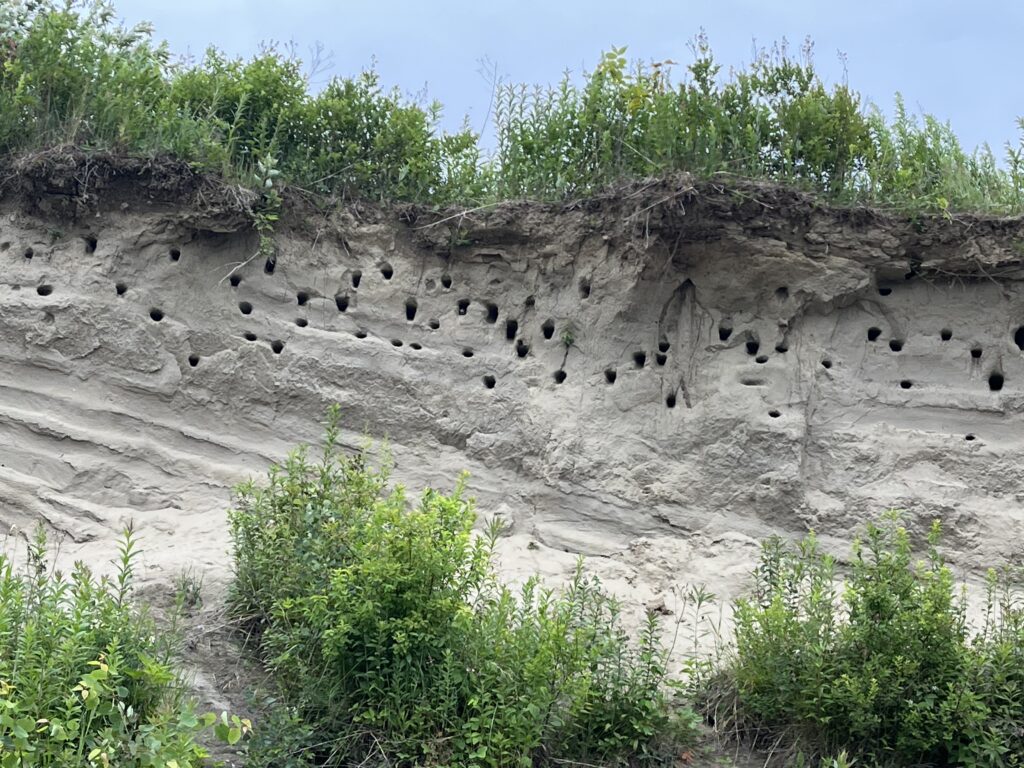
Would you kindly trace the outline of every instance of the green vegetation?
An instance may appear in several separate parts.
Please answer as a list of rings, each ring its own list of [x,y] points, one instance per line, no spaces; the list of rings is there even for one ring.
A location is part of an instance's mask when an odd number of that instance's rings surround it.
[[[844,752],[864,765],[1021,766],[1024,758],[1024,606],[1002,579],[991,573],[983,629],[973,636],[966,621],[964,601],[939,551],[939,525],[932,528],[925,560],[915,563],[907,531],[892,516],[879,526],[868,525],[866,536],[854,544],[851,569],[841,589],[837,591],[833,560],[820,552],[812,536],[793,548],[776,539],[765,542],[753,597],[738,603],[735,618],[735,653],[723,670],[703,681],[705,708],[723,731],[773,748],[789,759],[811,760]]]
[[[702,177],[725,174],[780,181],[819,192],[838,202],[867,202],[911,210],[1019,212],[1024,201],[1024,146],[1007,146],[1003,167],[986,147],[972,154],[962,149],[950,127],[931,117],[913,118],[897,97],[895,117],[890,121],[844,84],[826,86],[815,72],[808,46],[797,55],[779,47],[763,51],[750,66],[725,76],[703,36],[693,41],[693,60],[679,80],[672,76],[670,62],[630,65],[622,48],[606,53],[594,71],[547,88],[499,82],[495,95],[495,150],[486,154],[470,129],[448,134],[437,129],[440,105],[420,105],[381,87],[375,72],[332,80],[320,93],[311,93],[300,62],[270,48],[249,61],[230,59],[212,49],[198,62],[175,62],[145,27],[120,28],[110,5],[102,0],[14,0],[0,6],[0,155],[66,145],[126,153],[168,153],[232,180],[263,189],[273,177],[315,193],[350,197],[475,205],[508,198],[558,199],[589,194],[611,183],[686,170]],[[257,228],[267,236],[281,201],[271,198]]]
[[[123,537],[115,580],[95,580],[85,565],[78,564],[69,578],[50,571],[46,556],[46,538],[40,530],[28,548],[28,569],[16,570],[9,554],[0,554],[0,767],[79,768],[89,766],[155,768],[200,766],[208,753],[194,739],[211,726],[222,736],[236,742],[249,723],[194,713],[173,665],[173,633],[158,630],[148,615],[134,607],[129,600],[136,549],[131,529]]]
[[[280,687],[284,738],[296,747],[286,755],[290,765],[350,765],[371,757],[387,765],[522,766],[558,764],[640,765],[665,763],[694,737],[695,717],[690,709],[672,706],[674,686],[666,675],[667,648],[662,648],[654,615],[635,639],[626,637],[615,602],[581,569],[563,590],[551,591],[532,579],[515,591],[496,580],[492,556],[498,525],[485,536],[473,536],[474,510],[458,485],[450,496],[429,489],[412,505],[400,487],[388,489],[388,465],[371,469],[366,451],[347,456],[338,445],[337,412],[329,421],[323,453],[314,463],[302,448],[271,470],[267,487],[242,486],[230,518],[237,575],[229,599],[231,615],[249,632]],[[263,744],[264,764],[283,764],[284,755]],[[305,763],[298,749],[315,752],[315,763]]]

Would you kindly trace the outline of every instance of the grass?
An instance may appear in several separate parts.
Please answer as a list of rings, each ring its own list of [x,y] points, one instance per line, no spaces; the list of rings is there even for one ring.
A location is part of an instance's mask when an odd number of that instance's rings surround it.
[[[423,105],[382,87],[374,71],[335,79],[313,94],[298,60],[271,48],[248,60],[230,59],[212,48],[197,62],[176,61],[146,26],[118,26],[113,7],[102,0],[15,0],[0,7],[0,155],[58,146],[175,156],[230,179],[266,190],[269,177],[320,195],[442,204],[479,205],[510,198],[553,200],[588,195],[614,182],[683,171],[706,177],[727,174],[777,181],[811,190],[840,203],[866,203],[916,211],[1018,212],[1024,201],[1024,146],[1006,146],[1002,164],[986,146],[970,153],[961,147],[951,127],[929,116],[913,117],[897,96],[895,115],[890,121],[844,83],[828,86],[816,74],[808,45],[795,53],[782,46],[762,50],[749,66],[725,74],[702,35],[692,41],[692,61],[677,78],[669,62],[629,63],[625,49],[612,49],[579,83],[567,77],[552,87],[499,82],[495,95],[496,148],[486,154],[472,131],[439,131],[440,104]],[[279,201],[272,199],[260,233],[270,230]]]

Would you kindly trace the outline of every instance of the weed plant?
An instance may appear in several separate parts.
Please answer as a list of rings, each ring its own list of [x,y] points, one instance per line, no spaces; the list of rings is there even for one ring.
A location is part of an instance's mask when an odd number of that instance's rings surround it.
[[[980,631],[973,635],[965,618],[965,600],[939,550],[940,528],[932,527],[924,560],[915,561],[907,531],[891,516],[855,542],[849,573],[841,587],[836,586],[834,560],[820,551],[813,535],[793,547],[774,539],[765,542],[752,596],[736,604],[734,654],[726,665],[700,682],[705,710],[723,731],[772,749],[781,763],[801,759],[806,764],[841,752],[867,766],[1020,766],[1024,759],[1024,612],[1006,579],[990,573],[986,619]]]
[[[27,569],[16,568],[7,545],[0,557],[0,763],[3,767],[80,768],[85,765],[153,768],[201,766],[207,754],[195,738],[213,725],[226,738],[236,742],[250,725],[226,717],[219,724],[213,714],[197,715],[185,694],[173,661],[174,634],[158,630],[151,618],[133,605],[130,598],[137,548],[130,528],[121,539],[117,573],[113,580],[95,579],[84,564],[78,563],[69,577],[50,571],[46,539],[41,529],[29,544]]]
[[[300,61],[271,47],[248,60],[230,58],[212,48],[197,61],[176,61],[145,25],[123,28],[107,0],[10,0],[0,5],[0,155],[66,146],[126,153],[168,154],[247,186],[266,181],[269,168],[286,183],[320,195],[475,205],[511,198],[562,199],[590,194],[614,183],[685,170],[700,177],[741,176],[793,184],[842,203],[869,203],[903,210],[1015,212],[1024,203],[1024,145],[1006,147],[1002,166],[988,148],[965,152],[949,125],[929,116],[911,116],[898,96],[891,120],[844,83],[826,85],[815,71],[809,43],[794,54],[784,45],[762,50],[747,67],[725,73],[702,35],[692,41],[693,60],[676,79],[670,61],[630,65],[624,47],[607,52],[594,70],[547,87],[495,82],[495,149],[486,152],[471,129],[445,133],[438,128],[441,105],[420,103],[383,88],[375,71],[332,79],[320,92],[312,92]],[[278,200],[272,198],[258,228],[264,237],[276,216]]]
[[[564,590],[550,590],[531,578],[518,591],[497,582],[492,561],[497,524],[484,537],[472,534],[475,514],[460,482],[449,496],[429,489],[413,504],[400,487],[389,488],[388,463],[373,469],[364,450],[348,456],[339,445],[337,411],[333,411],[318,461],[301,448],[271,470],[267,486],[242,485],[230,518],[236,573],[229,600],[231,614],[249,633],[281,687],[282,703],[297,713],[316,752],[317,765],[344,765],[370,759],[396,765],[530,766],[572,761],[605,765],[663,763],[692,737],[693,712],[671,707],[674,694],[655,616],[634,639],[623,629],[616,603],[580,567]]]

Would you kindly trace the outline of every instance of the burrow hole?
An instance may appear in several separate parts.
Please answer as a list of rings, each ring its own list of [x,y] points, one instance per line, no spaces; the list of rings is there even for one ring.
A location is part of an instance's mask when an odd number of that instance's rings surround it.
[[[675,393],[671,393],[666,396],[665,403],[668,408],[674,408],[677,402]]]
[[[983,350],[979,347],[973,347],[970,352],[972,359],[979,359],[982,355]]]
[[[487,313],[486,318],[488,323],[493,324],[497,322],[499,315],[499,310],[498,305],[492,302],[487,302],[486,307]]]
[[[127,289],[127,285],[123,282],[115,282],[115,290],[117,295],[122,296],[126,293]]]
[[[276,255],[272,255],[267,258],[264,266],[264,270],[265,274],[269,275],[273,275],[275,271],[276,267]]]
[[[418,342],[414,342],[409,345],[411,349],[418,351],[422,349],[422,345]]]
[[[586,278],[582,278],[579,282],[579,292],[582,299],[586,299],[590,297],[591,293],[591,285],[590,280]]]
[[[164,318],[164,314],[162,310],[158,308],[152,308],[149,313],[150,318],[155,322],[159,322]]]
[[[402,347],[404,342],[400,339],[391,339],[391,344],[395,347]]]
[[[890,349],[895,352],[900,352],[903,347],[903,341],[898,339],[890,340],[889,345]]]
[[[659,352],[663,353],[667,353],[672,345],[666,339],[662,339],[658,345]]]
[[[459,315],[466,315],[470,304],[470,299],[459,299],[457,303],[457,310]]]
[[[747,354],[753,356],[757,355],[759,348],[759,341],[755,338],[750,338],[745,343],[745,347]]]
[[[879,295],[883,296],[887,296],[892,293],[892,289],[889,287],[879,287],[878,290]]]
[[[972,433],[969,433],[963,438],[967,441],[972,441],[976,440],[976,436]]]
[[[641,368],[645,365],[647,357],[645,352],[641,350],[636,350],[638,351],[633,352],[632,356],[634,363],[637,368]]]
[[[474,355],[474,351],[470,348],[464,348],[462,351],[462,355],[467,358],[472,358]]]
[[[37,287],[37,294],[41,296],[49,296],[53,291],[52,285],[46,284],[42,284]]]
[[[942,329],[940,332],[940,339],[943,341],[948,341],[952,339],[952,331],[949,329]],[[1024,350],[1024,344],[1020,347]],[[1022,337],[1022,341],[1024,341],[1024,337]]]
[[[733,331],[733,328],[731,324],[724,321],[719,324],[718,333],[720,341],[725,341],[729,339]]]
[[[433,318],[428,321],[428,325],[430,329],[435,330],[439,329],[440,324],[439,319]]]
[[[496,384],[496,378],[492,375],[487,375],[483,376],[482,380],[484,385],[487,389],[493,389]]]
[[[381,273],[385,280],[389,280],[393,277],[394,271],[392,265],[386,262],[380,266]]]
[[[617,374],[616,370],[612,368],[609,368],[604,371],[604,375],[605,379],[608,384],[614,384],[617,378]]]
[[[442,285],[446,290],[451,288],[453,283],[451,276],[446,273],[442,275],[441,280]]]
[[[772,419],[778,418],[781,416],[781,412],[777,410],[770,410],[768,414],[770,418],[774,418]]]
[[[759,355],[755,358],[755,362],[759,364],[766,364],[769,360],[768,356],[764,355]]]
[[[242,334],[244,339],[250,342],[256,342],[257,338],[256,334],[250,331],[247,331]]]
[[[253,305],[247,301],[243,301],[238,304],[239,311],[244,315],[248,315],[251,314],[253,310]]]
[[[309,293],[304,291],[301,291],[296,294],[297,305],[302,306],[307,305],[310,297]]]
[[[869,342],[873,342],[877,340],[881,334],[881,329],[877,327],[870,327],[867,331],[867,339]]]
[[[989,375],[988,381],[989,387],[991,391],[999,391],[1003,388],[1005,381],[1003,374],[998,372],[994,372]]]
[[[85,242],[85,251],[87,254],[91,254],[95,252],[98,245],[98,241],[96,237],[91,235],[88,235],[83,238]]]
[[[412,298],[408,298],[405,303],[405,314],[407,321],[413,321],[415,318],[417,310],[417,302]]]
[[[284,348],[285,344],[282,340],[275,340],[277,339],[271,341],[270,346],[272,350],[275,354],[281,354]]]
[[[175,262],[179,261],[181,257],[181,253],[180,249],[176,248],[171,248],[169,252],[169,256],[171,260]]]
[[[354,270],[351,275],[351,283],[353,288],[358,288],[360,284],[361,280],[362,274],[360,270]]]
[[[788,352],[788,346],[784,343],[780,343],[775,346],[775,352],[782,354]]]
[[[241,276],[237,274],[232,274],[229,278],[229,284],[233,287],[238,287],[242,280]]]
[[[544,338],[549,340],[553,337],[555,329],[555,325],[552,319],[548,319],[542,324],[541,328]]]
[[[199,364],[200,359],[199,355],[193,354],[188,357],[188,363],[191,367],[195,367]]]
[[[1024,350],[1024,326],[1020,326],[1016,331],[1014,335],[1014,340],[1019,349]]]
[[[553,377],[556,384],[560,384],[564,382],[567,376],[565,371],[561,369],[554,372]]]
[[[349,297],[346,295],[335,295],[335,303],[337,308],[339,312],[346,312],[349,307]]]
[[[658,366],[664,366],[667,361],[667,355],[659,352],[660,353],[656,353],[655,359]]]
[[[366,339],[368,335],[366,331],[362,329],[358,329],[354,334],[356,338],[361,339]]]
[[[300,317],[295,319],[295,324],[300,327],[304,328],[308,326],[308,319]]]
[[[902,389],[908,389],[912,388],[913,384],[911,380],[905,379],[901,380],[899,384]]]
[[[821,365],[826,369],[831,369],[833,364],[831,360],[829,359],[824,359],[821,361]]]
[[[522,339],[517,341],[516,348],[516,353],[519,358],[525,358],[529,352],[529,345],[525,343]]]
[[[27,259],[32,259],[34,255],[34,249],[30,247],[28,247],[24,252],[24,257]]]

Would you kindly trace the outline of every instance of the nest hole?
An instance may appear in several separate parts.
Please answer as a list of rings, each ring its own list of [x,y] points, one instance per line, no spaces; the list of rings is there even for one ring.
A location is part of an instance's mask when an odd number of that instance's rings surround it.
[[[336,307],[339,312],[346,312],[349,307],[349,297],[346,295],[335,295],[335,301]]]
[[[779,418],[781,416],[781,412],[777,410],[770,410],[768,413],[769,417],[775,419],[775,418]]]
[[[530,346],[521,339],[517,341],[516,348],[516,353],[519,358],[525,358],[529,352]]]
[[[561,384],[566,380],[567,376],[566,372],[562,369],[554,371],[553,378],[556,384]]]
[[[264,269],[265,274],[269,275],[273,275],[276,269],[277,260],[275,255],[272,255],[267,258],[265,262]]]
[[[400,339],[395,338],[397,339],[392,339],[391,342],[392,346],[396,347],[402,347],[404,342]]]
[[[492,302],[488,302],[486,305],[486,319],[489,324],[494,324],[497,322],[499,315],[499,309],[498,305]]]
[[[116,282],[115,287],[116,295],[122,296],[127,292],[127,287],[126,283],[122,282]]]
[[[496,384],[496,378],[492,375],[485,375],[482,379],[484,386],[488,389],[493,389]]]
[[[898,339],[894,339],[889,341],[889,347],[892,351],[897,352],[902,351],[904,342]]]
[[[541,328],[544,338],[549,340],[553,337],[555,329],[555,325],[552,319],[548,319],[542,324]]]
[[[951,340],[953,335],[951,329],[942,329],[940,332],[940,339],[943,341],[947,341]],[[1024,349],[1024,346],[1021,347]]]
[[[441,278],[441,284],[446,290],[451,288],[453,283],[452,278],[449,273],[444,273]]]
[[[300,317],[295,319],[295,324],[299,327],[304,328],[308,326],[308,319]]]
[[[879,295],[883,296],[887,296],[892,293],[892,289],[889,287],[879,287],[878,290]]]
[[[34,248],[29,247],[24,250],[24,258],[28,259],[32,259],[34,255]]]
[[[526,298],[524,302],[525,307],[530,308],[535,307],[535,297],[531,295]]]
[[[996,372],[990,374],[988,380],[988,384],[991,391],[999,391],[1003,388],[1005,381],[1003,374]]]
[[[668,408],[674,408],[677,402],[675,393],[671,393],[665,398],[665,403]]]
[[[149,313],[150,318],[155,322],[160,322],[164,318],[164,314],[162,310],[158,308],[152,308]]]
[[[253,342],[257,341],[257,337],[256,334],[250,331],[243,332],[243,337],[246,341]]]
[[[873,342],[877,340],[881,334],[881,329],[877,327],[870,327],[867,331],[867,339],[869,342]]]
[[[617,378],[617,374],[616,370],[612,368],[609,368],[604,371],[604,375],[605,379],[608,384],[614,384]]]
[[[667,353],[672,345],[668,341],[663,339],[659,342],[658,347],[659,352],[663,353]]]
[[[780,302],[786,302],[789,298],[789,290],[787,286],[782,286],[777,288],[775,292],[775,296],[776,300]]]
[[[1014,341],[1020,350],[1024,350],[1024,326],[1019,326],[1014,335]]]
[[[422,345],[418,342],[414,342],[409,345],[411,349],[418,351],[422,349]]]
[[[303,291],[299,291],[296,295],[297,304],[300,306],[305,306],[309,301],[310,296],[308,292]]]
[[[381,274],[385,280],[391,280],[393,276],[394,272],[393,268],[391,264],[385,262],[380,268]]]
[[[511,341],[515,339],[517,335],[519,326],[517,321],[513,319],[507,319],[505,326],[506,339]]]
[[[415,299],[410,298],[405,301],[405,314],[407,321],[412,321],[415,319],[417,311],[417,303]]]
[[[457,304],[457,308],[458,314],[463,316],[466,315],[470,304],[470,300],[465,298],[458,300]]]
[[[981,347],[975,347],[970,350],[971,357],[974,359],[980,359],[983,351]]]
[[[788,351],[788,347],[785,343],[780,343],[775,346],[775,350],[777,353],[784,354]]]
[[[472,358],[474,355],[474,351],[470,348],[464,348],[462,351],[462,356],[466,358]]]
[[[360,270],[354,270],[351,275],[351,284],[353,288],[358,288],[360,284],[361,280],[362,274]]]
[[[821,362],[822,367],[826,369],[831,369],[833,365],[832,361],[829,359],[823,359]]]
[[[273,340],[270,344],[272,351],[276,354],[281,354],[284,348],[285,344],[282,340]]]
[[[636,368],[643,368],[645,365],[647,357],[645,352],[641,350],[636,350],[632,355],[633,362]]]
[[[440,324],[439,319],[433,318],[428,321],[428,325],[430,329],[435,330],[439,329]]]
[[[87,254],[91,254],[95,252],[97,248],[98,244],[98,239],[94,236],[89,235],[84,237],[85,247],[85,251]]]
[[[667,361],[667,355],[659,352],[656,355],[655,359],[658,366],[664,366]]]
[[[758,339],[750,339],[745,342],[745,348],[748,355],[753,356],[757,355],[760,347]]]
[[[366,331],[362,329],[358,329],[354,334],[355,337],[359,339],[366,339],[368,335]]]
[[[766,364],[769,360],[768,356],[764,355],[758,355],[755,359],[756,364]]]
[[[253,310],[253,305],[247,301],[243,301],[238,304],[239,311],[244,315],[250,315]]]
[[[591,284],[589,279],[584,278],[579,281],[579,294],[582,299],[586,299],[590,297],[591,293]]]
[[[241,276],[237,274],[232,274],[229,278],[229,283],[231,287],[238,287],[242,280]]]
[[[199,355],[193,354],[188,356],[188,363],[190,367],[195,367],[199,364],[200,359]]]
[[[48,296],[52,294],[53,290],[52,285],[47,284],[43,284],[38,286],[36,290],[38,295],[43,296]]]
[[[718,334],[720,341],[727,341],[730,337],[733,331],[732,325],[720,324],[718,330]]]
[[[181,253],[180,249],[176,248],[171,248],[169,252],[169,256],[171,261],[178,262],[181,257]]]
[[[901,380],[899,384],[902,389],[908,389],[912,388],[913,384],[911,380],[905,379]]]

